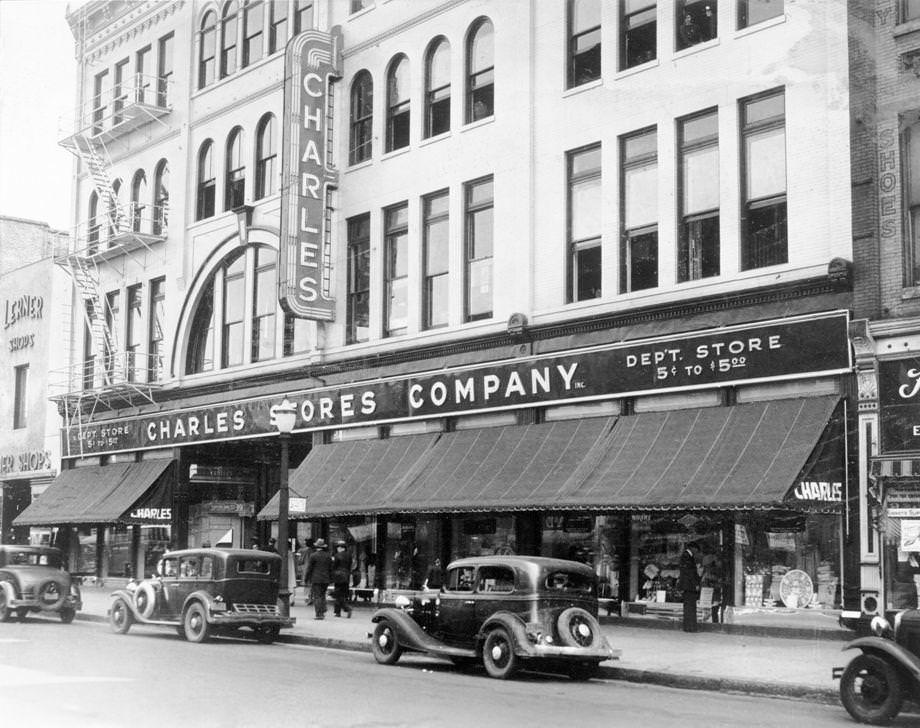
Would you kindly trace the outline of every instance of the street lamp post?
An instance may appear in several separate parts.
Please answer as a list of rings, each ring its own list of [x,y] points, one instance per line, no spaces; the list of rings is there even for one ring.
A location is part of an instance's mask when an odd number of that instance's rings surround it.
[[[296,405],[285,398],[282,403],[273,409],[274,423],[278,430],[281,449],[280,456],[280,474],[278,520],[278,540],[281,562],[279,599],[282,616],[289,616],[290,610],[290,599],[291,593],[288,586],[289,575],[288,568],[288,550],[289,483],[288,476],[289,454],[289,443],[296,420]]]

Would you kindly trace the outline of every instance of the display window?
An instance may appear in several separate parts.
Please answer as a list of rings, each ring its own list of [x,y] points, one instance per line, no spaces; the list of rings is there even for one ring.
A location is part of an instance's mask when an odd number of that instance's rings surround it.
[[[352,555],[352,563],[351,584],[352,588],[369,589],[375,588],[377,576],[377,519],[373,517],[353,516],[329,521],[328,529],[330,549],[334,549],[337,541],[345,541],[347,548]]]
[[[550,513],[543,516],[540,555],[583,562],[593,566],[598,577],[598,597],[609,599],[621,599],[621,571],[626,562],[625,536],[627,532],[626,516],[618,514],[601,515],[574,513]]]
[[[452,536],[451,551],[452,559],[470,556],[501,555],[509,555],[518,553],[514,516],[509,514],[477,514],[462,518],[455,518],[452,522]]]

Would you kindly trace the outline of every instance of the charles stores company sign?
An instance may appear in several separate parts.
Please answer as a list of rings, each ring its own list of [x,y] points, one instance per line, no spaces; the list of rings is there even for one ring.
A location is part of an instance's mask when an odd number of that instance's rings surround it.
[[[302,431],[458,414],[478,411],[581,401],[645,393],[697,389],[742,382],[838,373],[851,369],[845,312],[816,317],[801,317],[705,331],[695,334],[599,347],[552,356],[529,357],[486,365],[422,373],[418,375],[292,392],[281,390],[273,395],[217,405],[66,428],[64,448],[67,453],[98,453],[276,434],[271,410],[285,396],[297,405],[298,418],[295,429]]]

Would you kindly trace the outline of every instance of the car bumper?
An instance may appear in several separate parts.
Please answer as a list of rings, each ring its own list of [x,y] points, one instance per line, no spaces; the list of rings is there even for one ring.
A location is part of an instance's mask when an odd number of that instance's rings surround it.
[[[285,628],[292,627],[296,622],[295,618],[283,616],[276,611],[268,609],[263,610],[231,611],[209,611],[208,619],[209,623],[220,626],[269,625]]]
[[[622,651],[606,647],[593,649],[589,648],[541,644],[530,644],[521,646],[522,657],[572,660],[579,661],[591,660],[602,661],[620,658]]]
[[[39,599],[35,598],[21,598],[17,599],[13,599],[8,602],[8,607],[13,608],[26,608],[38,610],[43,608]],[[72,609],[79,612],[82,608],[82,601],[70,596],[60,605],[53,608],[43,607],[47,611],[60,611],[66,608]]]

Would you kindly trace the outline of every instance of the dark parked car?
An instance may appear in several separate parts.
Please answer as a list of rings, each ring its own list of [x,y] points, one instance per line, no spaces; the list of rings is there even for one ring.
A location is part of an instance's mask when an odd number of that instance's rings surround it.
[[[444,584],[439,592],[419,592],[411,599],[403,597],[397,601],[397,606],[378,609],[371,619],[376,623],[372,638],[372,651],[379,664],[394,664],[405,650],[422,652],[449,659],[459,665],[482,663],[490,676],[505,679],[520,669],[562,670],[575,679],[588,679],[596,674],[600,662],[618,657],[620,652],[612,649],[601,632],[597,618],[597,580],[592,568],[580,563],[550,558],[519,556],[492,556],[457,560],[447,567]]]
[[[261,641],[267,643],[273,642],[282,628],[293,626],[295,619],[281,615],[277,604],[281,561],[279,555],[264,551],[202,548],[169,552],[157,563],[157,576],[112,592],[113,602],[109,612],[110,623],[115,633],[126,634],[133,623],[170,626],[191,642],[204,642],[212,635],[229,634],[245,628]]]
[[[30,612],[56,612],[65,624],[71,623],[83,605],[79,588],[63,565],[63,554],[59,549],[45,546],[11,545],[0,545],[0,622],[7,622],[14,614],[23,621]]]

